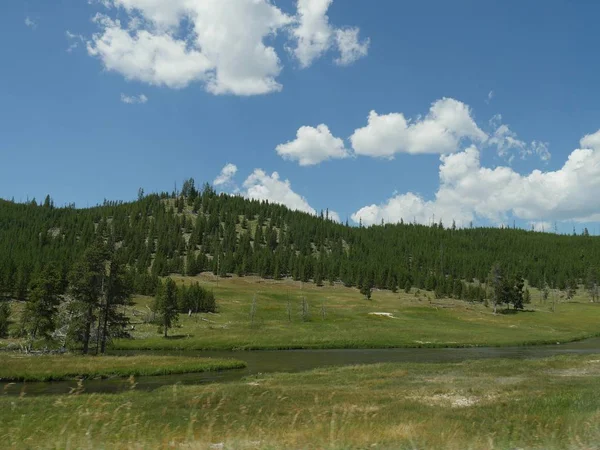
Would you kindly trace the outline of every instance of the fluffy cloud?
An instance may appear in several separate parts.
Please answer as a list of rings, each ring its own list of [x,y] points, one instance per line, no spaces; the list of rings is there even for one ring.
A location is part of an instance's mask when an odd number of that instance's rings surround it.
[[[141,94],[137,96],[133,95],[134,96],[129,96],[125,94],[121,93],[121,101],[126,104],[143,104],[147,103],[148,99],[146,95],[142,94]]]
[[[212,94],[256,95],[280,91],[282,87],[277,78],[283,68],[275,47],[266,43],[282,30],[298,45],[293,51],[303,66],[307,66],[335,43],[340,51],[340,63],[347,64],[365,54],[367,42],[358,42],[358,29],[335,38],[331,37],[339,31],[329,26],[326,12],[332,0],[298,0],[296,16],[287,15],[269,0],[102,0],[98,2],[109,9],[110,15],[99,14],[93,19],[99,29],[87,42],[87,50],[90,55],[98,58],[107,70],[117,72],[129,79],[175,88],[183,88],[194,82],[201,82]]]
[[[306,212],[315,215],[317,211],[311,207],[305,198],[301,196],[292,190],[289,180],[281,180],[278,173],[274,171],[270,176],[260,169],[256,169],[245,181],[243,185],[244,189],[243,195],[249,198],[262,201],[267,201],[284,205],[291,209]]]
[[[396,222],[401,220],[425,223],[441,219],[447,224],[454,220],[463,225],[477,218],[486,219],[497,223],[505,221],[509,215],[529,221],[550,220],[573,220],[582,222],[600,219],[600,212],[596,200],[600,195],[600,131],[584,137],[580,143],[582,148],[574,150],[560,170],[543,172],[537,169],[526,175],[522,175],[507,167],[486,168],[481,166],[479,149],[471,147],[462,152],[441,156],[440,175],[440,186],[433,200],[426,200],[413,193],[396,195],[383,204],[366,206],[351,216],[356,223],[360,220],[367,225],[379,223],[382,219],[387,222]]]
[[[237,172],[237,166],[228,162],[223,168],[220,173],[213,182],[214,185],[217,186],[225,185],[230,183]]]
[[[340,65],[347,65],[368,54],[369,40],[359,41],[359,28],[339,29],[332,27],[329,22],[327,11],[334,0],[297,0],[297,13],[296,24],[292,29],[291,33],[297,45],[291,51],[303,68],[309,67],[312,63],[330,49],[335,48],[340,52],[340,56],[334,61]]]
[[[485,141],[488,137],[477,125],[471,115],[470,108],[462,102],[449,98],[444,98],[433,103],[426,117],[412,122],[406,119],[402,113],[393,113],[381,116],[372,110],[369,116],[367,126],[356,130],[350,138],[355,154],[377,157],[391,158],[397,153],[408,153],[412,154],[429,153],[449,153],[457,151],[461,143],[465,138],[474,141]]]
[[[347,158],[349,154],[342,139],[333,136],[326,125],[322,124],[315,127],[303,126],[297,132],[296,139],[287,143],[278,145],[276,148],[277,153],[285,159],[296,161],[302,166],[314,165],[329,159],[334,159]]]

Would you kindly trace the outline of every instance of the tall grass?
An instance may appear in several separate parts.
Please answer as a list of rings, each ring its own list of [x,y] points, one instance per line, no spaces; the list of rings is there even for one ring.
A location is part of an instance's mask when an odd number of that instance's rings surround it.
[[[58,397],[0,398],[0,435],[4,448],[117,448],[266,449],[515,449],[591,449],[600,446],[600,355],[523,361],[507,360],[474,361],[455,364],[385,364],[323,369],[302,373],[255,376],[239,382],[216,385],[165,387],[153,392],[130,392],[113,395],[67,395]]]
[[[46,355],[36,356],[5,353],[0,355],[0,381],[54,381],[81,378],[96,378],[163,375],[172,374],[191,373],[243,368],[246,364],[242,361],[191,357],[140,355],[125,357],[106,356]]]

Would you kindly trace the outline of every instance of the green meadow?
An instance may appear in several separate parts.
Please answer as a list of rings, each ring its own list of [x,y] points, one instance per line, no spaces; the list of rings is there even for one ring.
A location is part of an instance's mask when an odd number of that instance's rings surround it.
[[[195,386],[175,385],[148,392],[27,397],[0,397],[0,436],[4,448],[77,449],[100,448],[139,449],[405,449],[592,449],[600,444],[600,355],[559,357],[534,360],[486,360],[449,364],[381,364],[321,369],[301,373],[252,376],[238,382]]]
[[[409,293],[375,290],[369,301],[355,289],[339,285],[319,287],[298,282],[263,280],[253,277],[216,278],[211,273],[192,278],[174,277],[178,283],[200,282],[203,287],[213,290],[216,296],[219,310],[218,314],[180,314],[178,325],[170,331],[172,338],[164,339],[155,325],[141,323],[150,313],[152,298],[136,297],[134,306],[127,309],[135,324],[133,339],[116,340],[115,347],[121,349],[220,349],[246,350],[255,349],[440,347],[528,345],[572,341],[600,334],[600,303],[591,303],[581,288],[573,300],[567,301],[553,292],[545,303],[538,292],[532,288],[532,303],[526,306],[526,311],[502,311],[497,314],[483,304],[451,299],[436,299],[431,292],[413,290]],[[308,313],[303,313],[303,299],[306,300]]]
[[[0,354],[0,382],[13,381],[53,381],[80,378],[99,378],[162,375],[173,374],[192,373],[241,368],[245,367],[244,363],[240,361],[205,358],[171,356],[137,355],[129,357],[103,356],[102,357],[71,355],[27,355],[12,353]]]

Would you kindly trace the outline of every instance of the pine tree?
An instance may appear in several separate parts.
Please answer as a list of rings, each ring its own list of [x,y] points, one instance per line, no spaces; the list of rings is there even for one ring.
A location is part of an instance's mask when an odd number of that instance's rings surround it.
[[[110,262],[107,276],[103,288],[103,303],[101,309],[102,326],[101,343],[101,354],[105,353],[107,342],[112,334],[122,331],[128,322],[127,316],[119,312],[118,307],[127,304],[131,296],[132,288],[130,281],[127,277],[125,271],[125,266],[118,260],[117,256],[113,253]]]
[[[103,290],[103,285],[105,281],[105,267],[107,256],[106,248],[100,240],[96,240],[84,253],[81,259],[74,267],[70,275],[70,282],[71,294],[74,300],[72,307],[72,312],[75,318],[72,324],[70,335],[77,342],[82,343],[82,354],[88,354],[92,331]]]
[[[168,335],[168,329],[173,327],[178,322],[177,288],[176,283],[171,278],[167,278],[164,283],[160,286],[158,294],[155,299],[154,311],[158,313],[161,318],[161,326],[163,330],[165,339]]]
[[[10,323],[11,311],[9,302],[5,301],[0,301],[0,338],[4,338],[8,337],[8,332]]]
[[[372,283],[369,281],[371,280],[367,280],[363,282],[361,287],[360,288],[360,293],[365,296],[366,299],[371,300],[372,292]]]
[[[28,342],[27,346],[29,350],[37,339],[48,341],[55,329],[56,325],[55,321],[60,298],[59,294],[60,290],[60,277],[56,270],[52,267],[46,267],[34,282],[29,301],[26,304],[21,317],[21,328],[23,332],[27,337]]]

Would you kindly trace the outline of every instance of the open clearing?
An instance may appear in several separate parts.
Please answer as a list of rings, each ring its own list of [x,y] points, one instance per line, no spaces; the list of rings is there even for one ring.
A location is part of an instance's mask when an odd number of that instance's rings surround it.
[[[410,292],[374,291],[371,301],[365,299],[357,290],[339,285],[322,287],[298,282],[264,280],[253,277],[217,279],[211,273],[192,278],[174,277],[178,283],[200,282],[202,286],[214,290],[219,308],[219,314],[181,315],[178,327],[170,331],[171,338],[165,339],[157,333],[157,326],[140,323],[141,317],[149,315],[152,298],[137,297],[135,306],[129,309],[130,315],[135,309],[133,339],[116,341],[116,349],[277,349],[300,348],[356,348],[498,346],[553,343],[586,338],[600,334],[600,304],[590,303],[582,289],[572,301],[556,303],[556,312],[552,312],[552,300],[541,304],[539,292],[532,290],[533,303],[525,307],[531,311],[494,315],[490,306],[451,299],[435,299],[432,292]],[[302,316],[302,300],[305,296],[309,306],[308,320]],[[257,302],[256,314],[253,323],[250,316],[252,299],[256,295]]]

